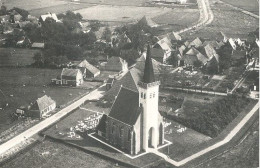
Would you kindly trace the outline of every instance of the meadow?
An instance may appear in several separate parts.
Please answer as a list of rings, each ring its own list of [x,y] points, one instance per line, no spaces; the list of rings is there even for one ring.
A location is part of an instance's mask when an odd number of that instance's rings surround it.
[[[253,13],[258,14],[259,14],[259,4],[258,0],[222,0],[222,1],[232,5],[246,10]]]
[[[7,66],[23,66],[30,65],[33,63],[34,63],[33,57],[35,53],[39,52],[40,51],[36,49],[32,49],[14,48],[0,48],[0,67]]]

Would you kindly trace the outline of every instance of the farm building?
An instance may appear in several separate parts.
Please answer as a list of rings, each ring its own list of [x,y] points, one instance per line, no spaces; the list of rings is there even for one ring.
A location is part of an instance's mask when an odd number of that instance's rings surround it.
[[[40,43],[34,42],[31,47],[33,48],[42,49],[46,46],[45,45],[44,43]]]
[[[47,18],[51,18],[52,19],[56,22],[62,22],[56,17],[58,16],[54,13],[48,13],[44,15],[41,15],[39,19],[39,23],[37,24],[41,25],[44,21],[45,22]]]
[[[34,102],[29,105],[30,106],[25,107],[23,106],[19,108],[16,110],[16,114],[23,115],[28,117],[32,117],[41,118],[47,115],[56,108],[56,102],[49,97],[50,96],[45,95],[39,98]]]
[[[89,63],[89,62],[85,60],[83,61],[77,65],[78,69],[80,69],[82,73],[84,78],[94,78],[99,75],[100,75],[100,70],[94,66]]]
[[[128,70],[128,63],[124,60],[122,58],[113,56],[114,57],[109,58],[106,64],[102,66],[102,69],[108,71],[124,72]]]
[[[68,86],[80,86],[83,82],[83,76],[82,72],[78,69],[73,69],[63,68],[61,74],[62,75],[59,75],[56,79],[52,79],[52,84]]]
[[[102,119],[97,127],[97,134],[102,137],[110,144],[123,151],[132,155],[135,155],[144,151],[146,151],[150,148],[156,148],[164,143],[164,134],[163,119],[158,110],[159,86],[160,82],[155,80],[153,69],[152,60],[150,54],[150,50],[148,46],[147,53],[147,57],[143,74],[137,86],[137,91],[121,86],[119,92],[113,105],[110,110],[109,115],[104,115]]]

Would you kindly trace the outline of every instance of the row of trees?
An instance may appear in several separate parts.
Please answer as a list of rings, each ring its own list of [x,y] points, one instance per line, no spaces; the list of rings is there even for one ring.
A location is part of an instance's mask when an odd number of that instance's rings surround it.
[[[231,95],[224,98],[218,100],[209,106],[204,105],[206,106],[199,112],[198,112],[196,117],[192,118],[188,116],[185,117],[169,116],[168,117],[186,126],[195,130],[211,137],[215,137],[219,135],[226,127],[230,122],[232,122],[235,117],[237,117],[240,112],[251,102],[250,99],[244,98],[235,95]]]

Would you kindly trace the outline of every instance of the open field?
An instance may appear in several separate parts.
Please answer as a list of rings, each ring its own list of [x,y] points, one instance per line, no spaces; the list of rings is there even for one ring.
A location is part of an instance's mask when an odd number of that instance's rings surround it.
[[[33,63],[34,63],[33,57],[35,53],[39,52],[39,50],[35,49],[30,49],[12,48],[0,48],[0,67],[3,66],[17,66],[17,65],[21,66],[30,65]]]
[[[62,4],[58,5],[45,7],[41,8],[33,9],[29,11],[31,15],[38,17],[43,14],[47,13],[48,12],[57,13],[55,14],[64,13],[69,10],[72,11],[78,10],[83,8],[87,8],[92,6],[95,4],[83,4],[85,3],[80,4],[70,3],[65,3],[67,4]]]
[[[248,131],[246,135],[244,140],[236,146],[235,146],[226,152],[202,164],[196,167],[201,168],[227,168],[231,167],[242,168],[250,168],[257,167],[259,164],[259,120],[257,120],[254,124]]]
[[[250,12],[257,14],[259,14],[259,4],[258,0],[222,0],[222,1],[230,4],[234,6],[239,7],[239,8],[244,9]]]
[[[56,101],[58,107],[59,106],[63,105],[73,100],[77,97],[86,93],[88,88],[81,89],[77,88],[70,88],[62,87],[48,86],[50,80],[60,74],[61,70],[53,69],[24,68],[1,68],[0,71],[0,107],[3,108],[0,112],[0,117],[1,115],[0,122],[0,132],[10,127],[18,121],[12,118],[11,114],[15,112],[16,108],[20,107],[22,105],[26,105],[34,101],[38,98],[46,94]],[[5,105],[8,103],[8,106]]]
[[[238,38],[242,38],[242,39],[246,38],[249,32],[253,31],[257,28],[259,23],[258,19],[252,17],[234,9],[224,4],[220,3],[215,3],[212,1],[210,1],[212,10],[214,15],[214,19],[212,23],[209,25],[197,31],[190,31],[182,34],[182,36],[186,37],[188,39],[193,39],[196,37],[201,37],[206,39],[210,39],[214,40],[219,32],[221,31],[227,35],[229,37]]]
[[[100,158],[90,154],[84,152],[76,148],[72,147],[59,143],[48,140],[46,140],[31,148],[26,151],[21,153],[16,157],[2,166],[2,168],[39,168],[37,167],[46,168],[73,168],[86,167],[111,168],[117,167],[114,163]],[[120,167],[124,167],[120,165]]]
[[[183,28],[188,27],[196,23],[199,19],[199,14],[200,16],[198,9],[185,9],[187,8],[182,9],[178,8],[174,8],[173,10],[167,13],[152,18],[157,24],[164,25],[172,26],[172,30],[174,31],[178,31]]]
[[[144,15],[151,18],[172,11],[172,9],[166,8],[167,9],[152,7],[143,7],[123,6],[114,6],[103,5],[99,5],[91,7],[84,9],[73,11],[79,13],[83,16],[83,19],[92,20],[108,21],[119,22],[130,22],[135,21],[141,19]]]
[[[81,0],[78,2],[76,2],[82,4],[86,3],[91,4],[109,5],[113,5],[126,6],[140,6],[144,5],[145,2],[149,2],[149,0],[130,0],[132,1],[126,0],[99,0],[101,1],[93,0]],[[72,0],[65,0],[69,2]]]
[[[36,0],[38,1],[32,0],[8,0],[6,1],[5,2],[5,6],[9,9],[13,7],[16,7],[21,8],[27,10],[37,9],[47,7],[60,5],[68,3],[62,0]]]

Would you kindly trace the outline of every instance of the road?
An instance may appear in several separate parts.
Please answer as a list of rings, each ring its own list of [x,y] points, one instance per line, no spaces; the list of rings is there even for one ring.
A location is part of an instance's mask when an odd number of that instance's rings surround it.
[[[218,148],[227,143],[239,132],[252,116],[256,113],[258,113],[259,105],[259,101],[244,118],[239,122],[237,126],[235,126],[223,140],[216,143],[190,156],[180,161],[177,161],[173,160],[166,155],[158,151],[153,149],[149,149],[149,152],[153,153],[165,159],[168,163],[178,167],[183,165],[209,152]]]
[[[58,121],[63,117],[70,113],[72,111],[77,108],[87,100],[96,99],[98,99],[103,96],[104,91],[102,91],[99,89],[105,85],[102,85],[101,87],[93,91],[76,101],[64,108],[59,111],[53,115],[51,117],[47,118],[34,126],[23,132],[15,137],[4,143],[0,145],[0,156],[4,155],[5,153],[6,152],[27,139],[38,133],[49,126]]]
[[[211,23],[214,19],[214,15],[210,7],[209,0],[197,0],[198,6],[200,12],[200,16],[199,20],[197,24],[187,28],[181,30],[175,33],[179,34],[192,30],[198,29],[203,27],[209,24],[211,24]]]

